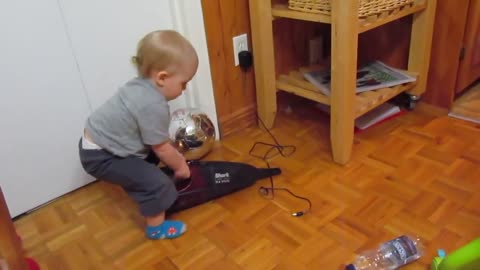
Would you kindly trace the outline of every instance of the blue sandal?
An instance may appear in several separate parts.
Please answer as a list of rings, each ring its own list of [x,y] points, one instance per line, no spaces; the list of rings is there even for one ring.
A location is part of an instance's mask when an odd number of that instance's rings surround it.
[[[147,226],[146,231],[146,236],[150,239],[154,240],[165,239],[171,239],[176,238],[183,234],[186,230],[186,224],[182,222],[178,221],[165,220],[163,223],[157,226]]]

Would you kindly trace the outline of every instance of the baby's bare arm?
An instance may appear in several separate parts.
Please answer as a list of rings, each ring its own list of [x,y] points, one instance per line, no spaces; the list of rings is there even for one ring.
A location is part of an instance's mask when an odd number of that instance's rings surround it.
[[[168,142],[152,146],[153,151],[154,151],[158,158],[175,172],[175,178],[190,178],[190,173],[189,168],[183,155]]]

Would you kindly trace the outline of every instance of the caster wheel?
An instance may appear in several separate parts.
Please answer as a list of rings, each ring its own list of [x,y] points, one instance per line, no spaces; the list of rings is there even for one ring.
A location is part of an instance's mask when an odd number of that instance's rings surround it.
[[[415,109],[417,102],[415,101],[409,101],[406,107],[408,111],[409,109],[410,111]]]
[[[420,97],[415,95],[408,95],[408,99],[407,101],[406,108],[409,110],[414,110],[417,104],[420,99]]]

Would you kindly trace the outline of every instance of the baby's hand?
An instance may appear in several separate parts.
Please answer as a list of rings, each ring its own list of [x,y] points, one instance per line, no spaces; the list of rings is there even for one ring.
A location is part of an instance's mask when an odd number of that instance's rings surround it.
[[[179,168],[179,169],[175,171],[174,175],[176,179],[186,179],[190,178],[190,171],[189,167],[185,162],[184,165]]]

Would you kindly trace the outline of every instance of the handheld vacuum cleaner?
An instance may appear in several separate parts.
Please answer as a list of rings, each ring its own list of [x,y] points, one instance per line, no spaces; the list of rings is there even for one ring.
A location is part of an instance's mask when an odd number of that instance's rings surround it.
[[[212,200],[235,192],[253,185],[257,180],[277,175],[281,173],[280,168],[257,168],[248,164],[235,162],[217,161],[189,161],[191,176],[189,179],[181,180],[176,182],[176,186],[179,196],[172,206],[167,210],[167,214],[171,214],[183,210],[208,202]],[[160,168],[168,175],[173,178],[173,171],[167,167]]]

